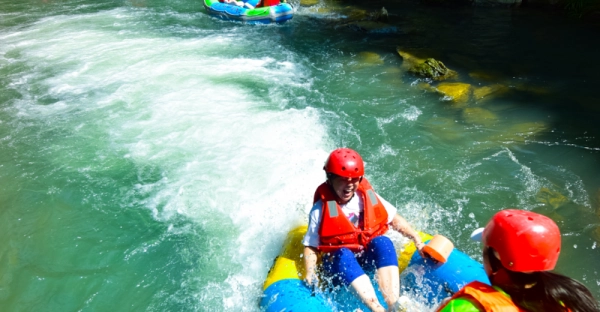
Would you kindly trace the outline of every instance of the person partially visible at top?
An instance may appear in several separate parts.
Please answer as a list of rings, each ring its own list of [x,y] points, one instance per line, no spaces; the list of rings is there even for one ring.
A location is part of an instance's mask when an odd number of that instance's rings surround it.
[[[554,269],[558,259],[561,247],[561,236],[557,225],[548,217],[524,210],[508,209],[496,213],[485,227],[474,232],[472,238],[483,243],[483,261],[484,267],[492,286],[479,282],[473,282],[466,285],[438,308],[438,312],[524,311],[539,312],[599,312],[599,306],[589,290],[581,283],[569,277],[549,271]]]
[[[241,1],[233,0],[221,0],[221,2],[236,6],[243,7],[248,9],[252,9],[257,5],[252,3],[258,3],[258,1],[256,0]]]
[[[326,181],[317,188],[313,200],[314,204],[309,214],[309,226],[303,240],[304,250],[303,254],[306,272],[305,280],[308,285],[315,286],[319,283],[317,268],[318,257],[322,256],[322,268],[325,275],[352,288],[369,309],[373,311],[386,311],[378,299],[373,285],[364,270],[375,269],[379,286],[389,311],[394,311],[400,307],[398,301],[400,288],[398,260],[392,241],[384,235],[390,227],[413,240],[420,253],[424,246],[419,235],[397,211],[395,207],[376,193],[364,176],[364,164],[360,155],[354,150],[347,148],[340,148],[331,152],[325,164]]]

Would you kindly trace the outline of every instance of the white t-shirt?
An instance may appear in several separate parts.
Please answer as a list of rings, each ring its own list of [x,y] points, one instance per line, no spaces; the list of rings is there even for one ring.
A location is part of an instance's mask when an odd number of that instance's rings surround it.
[[[322,201],[318,200],[313,206],[309,214],[309,223],[307,232],[304,237],[302,242],[304,246],[319,247],[319,232],[321,217],[321,213],[323,205]],[[362,200],[361,191],[357,191],[355,195],[349,202],[341,206],[341,210],[350,221],[352,223],[356,226],[358,226],[359,218],[364,209],[363,198]],[[377,194],[378,199],[380,199],[388,215],[388,224],[392,221],[397,212],[397,208],[378,195]]]

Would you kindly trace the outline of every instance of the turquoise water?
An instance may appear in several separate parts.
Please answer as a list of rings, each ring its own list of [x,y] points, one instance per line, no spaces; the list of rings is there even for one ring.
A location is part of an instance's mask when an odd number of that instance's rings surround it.
[[[0,236],[0,305],[3,311],[257,311],[263,280],[289,229],[305,222],[315,187],[323,180],[322,164],[331,148],[348,145],[362,153],[367,165],[367,175],[378,191],[418,229],[449,236],[460,248],[478,259],[478,246],[468,242],[468,235],[500,208],[515,206],[544,213],[557,220],[563,233],[563,250],[557,270],[581,281],[600,299],[600,278],[596,261],[600,255],[600,181],[597,79],[598,31],[557,16],[538,15],[534,12],[476,8],[460,9],[424,8],[407,2],[388,7],[396,30],[372,34],[337,26],[349,4],[321,2],[317,7],[299,7],[293,20],[283,25],[254,26],[220,21],[207,16],[199,1],[17,1],[0,1]],[[509,91],[484,100],[475,98],[459,105],[420,87],[417,79],[406,73],[395,47],[433,55],[460,73],[460,81],[479,87],[501,85]]]

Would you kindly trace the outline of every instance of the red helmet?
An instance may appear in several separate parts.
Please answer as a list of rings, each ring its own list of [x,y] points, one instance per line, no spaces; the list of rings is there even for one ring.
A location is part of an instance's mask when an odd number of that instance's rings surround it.
[[[554,269],[559,256],[561,244],[561,237],[558,226],[548,217],[528,211],[511,209],[506,209],[495,214],[483,230],[482,241],[484,245],[492,248],[497,252],[504,267],[512,271],[519,272],[545,271]]]
[[[330,153],[328,158],[323,169],[327,172],[335,174],[342,177],[353,178],[360,177],[364,175],[364,166],[363,161],[360,155],[355,151],[351,149],[347,148],[339,148]]]

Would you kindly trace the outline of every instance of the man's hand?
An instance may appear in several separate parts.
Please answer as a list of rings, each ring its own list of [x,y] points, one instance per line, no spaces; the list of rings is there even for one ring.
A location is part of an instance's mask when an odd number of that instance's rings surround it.
[[[314,289],[318,286],[319,281],[316,273],[316,269],[318,257],[318,252],[316,248],[309,246],[305,246],[303,253],[305,268],[305,273],[306,275],[304,279],[306,283],[309,288]]]
[[[417,250],[422,258],[425,258],[426,255],[425,254],[423,251],[423,248],[425,245],[417,234],[417,236],[413,238],[415,245],[417,249]]]
[[[319,281],[319,280],[316,274],[310,274],[312,275],[307,275],[305,279],[304,280],[307,285],[310,289],[315,290],[317,287],[318,289]]]

